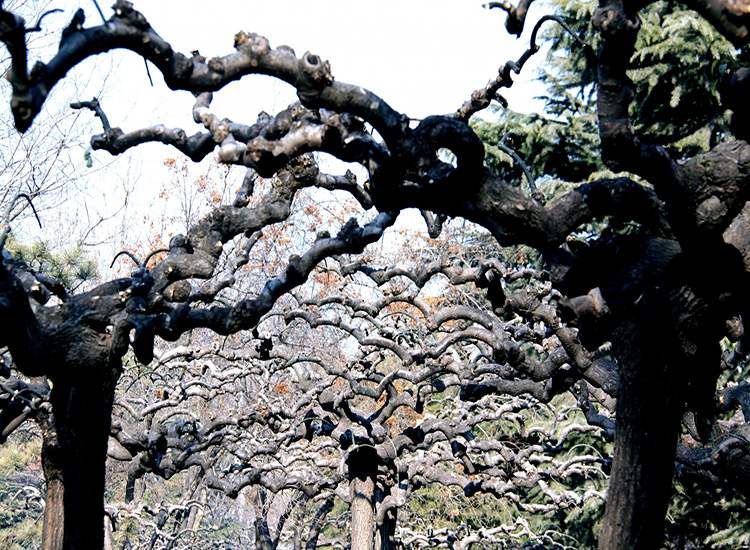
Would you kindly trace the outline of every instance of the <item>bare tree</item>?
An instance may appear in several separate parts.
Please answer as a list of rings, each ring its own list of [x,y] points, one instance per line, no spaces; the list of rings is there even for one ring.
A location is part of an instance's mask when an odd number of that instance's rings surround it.
[[[148,473],[167,479],[191,468],[199,472],[192,481],[236,499],[246,487],[254,487],[253,509],[265,511],[256,522],[256,545],[274,549],[284,535],[309,548],[323,541],[321,534],[334,497],[349,504],[351,544],[355,547],[395,548],[398,512],[414,495],[429,487],[457,488],[468,497],[483,494],[506,500],[525,513],[544,513],[604,498],[595,483],[558,493],[566,478],[584,475],[605,484],[607,458],[578,452],[566,441],[574,434],[599,430],[552,408],[555,421],[545,428],[526,421],[525,413],[567,391],[571,385],[548,380],[551,365],[567,357],[554,336],[532,319],[528,327],[516,319],[507,324],[480,307],[447,303],[419,295],[425,285],[448,275],[455,284],[474,284],[493,271],[495,283],[539,275],[533,271],[509,272],[495,260],[474,268],[451,267],[444,259],[416,271],[403,268],[368,273],[379,285],[368,292],[336,292],[340,281],[350,290],[363,282],[360,263],[326,270],[329,291],[318,290],[304,300],[299,294],[310,292],[309,284],[260,323],[264,334],[236,349],[231,340],[205,348],[196,342],[160,354],[158,369],[142,371],[134,366],[122,379],[129,392],[117,398],[109,456],[128,463],[125,501],[133,503],[136,481]],[[504,346],[544,345],[556,356],[541,365],[529,360],[502,366],[494,362]],[[261,494],[296,493],[284,513],[257,500]],[[142,380],[158,375],[156,398],[129,396]],[[293,519],[294,508],[303,515],[305,507],[317,510],[309,530]],[[526,492],[543,486],[546,502],[529,503]],[[340,352],[349,338],[358,341],[359,352],[347,357]],[[424,530],[413,518],[401,517],[401,525]],[[543,296],[550,296],[548,283],[539,290]],[[183,499],[190,499],[196,488],[185,491]],[[359,294],[374,294],[380,298],[366,300]],[[568,410],[576,408],[575,399],[569,399]],[[598,387],[606,384],[590,373]],[[176,502],[171,511],[183,514]],[[535,380],[526,378],[533,368]]]
[[[491,320],[477,320],[476,338],[491,346],[499,364],[529,374],[528,391],[541,397],[579,381],[616,382],[617,406],[614,461],[600,549],[654,548],[661,539],[681,420],[686,410],[694,413],[696,441],[710,445],[716,379],[721,367],[720,339],[727,333],[727,319],[738,321],[746,308],[747,252],[747,143],[739,140],[719,144],[707,153],[677,163],[663,148],[642,142],[627,116],[634,93],[626,71],[639,27],[638,4],[603,0],[592,18],[604,41],[599,55],[598,110],[603,159],[612,167],[639,175],[654,188],[625,177],[602,179],[583,185],[546,206],[543,196],[510,185],[483,165],[484,145],[465,121],[509,81],[499,77],[452,116],[430,116],[415,125],[370,91],[334,80],[329,64],[310,52],[299,57],[288,47],[272,49],[265,37],[243,32],[235,36],[235,53],[210,59],[177,53],[127,1],[115,2],[113,16],[103,25],[84,28],[79,14],[65,30],[56,56],[29,68],[25,21],[6,10],[0,11],[0,35],[12,57],[12,108],[18,130],[28,130],[50,91],[81,59],[116,48],[130,49],[155,65],[171,88],[189,90],[197,96],[192,116],[207,130],[193,136],[160,126],[127,132],[107,125],[91,146],[117,154],[146,141],[166,142],[196,161],[217,150],[221,162],[243,166],[274,182],[251,206],[252,178],[246,179],[233,203],[218,207],[184,234],[173,238],[164,257],[153,265],[144,260],[130,277],[107,282],[83,294],[58,297],[59,302],[45,307],[38,292],[51,285],[24,266],[4,261],[0,272],[1,344],[7,346],[16,368],[29,376],[46,375],[53,383],[51,395],[64,497],[46,512],[60,532],[61,548],[101,548],[104,463],[112,407],[124,357],[130,348],[143,364],[153,361],[155,337],[171,341],[202,327],[224,336],[254,328],[281,297],[303,283],[323,259],[356,252],[380,238],[400,210],[413,206],[424,211],[434,233],[445,216],[466,218],[488,229],[500,245],[526,244],[539,250],[577,332],[545,308],[545,296],[534,290],[512,308],[533,312],[558,339],[567,357],[532,361]],[[219,292],[232,283],[231,270],[216,273],[226,242],[249,240],[256,231],[286,218],[298,190],[314,186],[350,192],[365,210],[374,205],[381,214],[347,222],[334,236],[321,232],[305,252],[291,257],[284,269],[256,295],[223,305]],[[211,110],[212,94],[247,74],[267,74],[295,86],[301,102],[251,125],[218,118]],[[638,237],[604,239],[578,254],[565,245],[566,237],[583,223],[604,216],[615,216],[639,222],[645,230]],[[690,4],[739,47],[747,42],[747,10],[744,4],[698,1]],[[368,443],[369,433],[348,461],[356,496],[363,495],[362,505],[351,503],[364,518],[372,516],[373,458],[386,450]],[[308,153],[321,151],[368,168],[366,185],[349,176],[323,175]],[[479,379],[463,388],[467,399],[496,391],[513,393],[518,385],[500,376],[492,381]],[[333,393],[320,404],[348,420],[364,416]],[[598,346],[609,341],[619,370],[596,356]],[[509,9],[510,31],[522,29],[525,7]],[[607,424],[588,404],[584,386],[578,385],[578,394],[593,423]],[[733,110],[743,139],[744,106],[725,96]],[[740,70],[727,88],[740,96],[747,72]],[[721,268],[720,280],[705,268],[706,257]],[[460,318],[465,313],[449,308],[435,315]],[[443,161],[442,148],[451,151],[456,164]],[[736,447],[727,438],[718,446],[727,452]],[[516,67],[537,49],[535,41]],[[400,343],[403,362],[412,351]],[[9,226],[6,219],[0,238],[3,245]]]

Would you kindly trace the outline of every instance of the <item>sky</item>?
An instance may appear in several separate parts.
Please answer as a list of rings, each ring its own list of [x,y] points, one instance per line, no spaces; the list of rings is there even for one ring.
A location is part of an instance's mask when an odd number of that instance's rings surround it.
[[[215,0],[211,2],[190,0],[151,0],[134,4],[146,17],[154,29],[178,51],[188,54],[195,50],[208,57],[232,52],[233,37],[240,29],[267,36],[273,48],[283,44],[293,47],[299,57],[308,50],[329,61],[336,79],[370,89],[396,109],[414,118],[453,112],[478,88],[483,87],[509,59],[517,59],[528,45],[528,38],[515,39],[504,30],[505,13],[500,10],[486,10],[478,0],[384,0],[377,2],[358,0]],[[186,93],[168,93],[157,71],[150,68],[156,86],[150,88],[143,61],[130,54],[116,53],[114,63],[128,76],[126,90],[109,92],[121,107],[123,118],[135,124],[153,117],[155,109],[165,125],[174,126],[171,120],[191,119],[192,96]],[[214,106],[236,122],[253,122],[260,110],[277,111],[296,99],[291,86],[262,77],[247,77],[215,95]],[[513,108],[526,111],[535,107],[528,100],[540,90],[522,82],[534,78],[534,68],[527,68],[519,77],[519,82],[506,94]],[[95,11],[88,19],[89,25],[99,21]],[[534,23],[534,13],[528,20]]]
[[[335,79],[371,89],[393,107],[413,118],[455,112],[475,89],[484,87],[508,60],[517,59],[528,46],[528,35],[543,9],[532,7],[525,34],[519,40],[505,32],[505,12],[483,9],[481,0],[383,0],[376,2],[354,0],[135,0],[134,7],[143,13],[154,29],[178,51],[188,55],[195,50],[208,57],[232,53],[234,35],[239,31],[255,32],[268,38],[272,47],[290,45],[301,57],[307,50],[329,61]],[[151,85],[143,59],[130,52],[120,50],[88,59],[70,73],[68,81],[75,86],[54,90],[49,102],[62,104],[98,96],[112,125],[128,131],[157,124],[183,129],[190,135],[204,129],[192,120],[193,94],[168,90],[155,66],[150,65]],[[156,197],[166,177],[163,159],[180,154],[168,147],[156,144],[139,147],[115,161],[105,152],[93,152],[94,168],[112,164],[103,182],[96,181],[86,187],[87,199],[75,199],[71,205],[79,209],[73,223],[89,224],[117,208],[123,201],[123,193],[128,189],[131,211],[158,208]],[[261,110],[274,114],[297,99],[292,86],[268,77],[248,76],[215,94],[212,108],[218,115],[240,123],[252,124]],[[535,68],[530,62],[510,90],[501,91],[513,109],[527,112],[541,106],[531,100],[543,90],[534,82]],[[42,0],[63,8],[63,12],[44,19],[45,27],[62,29],[80,6],[86,11],[85,27],[102,23],[93,0],[78,1]],[[111,13],[109,0],[98,0],[107,18]],[[85,142],[79,154],[83,160]],[[92,131],[101,131],[96,122]],[[543,52],[535,60],[542,61]]]

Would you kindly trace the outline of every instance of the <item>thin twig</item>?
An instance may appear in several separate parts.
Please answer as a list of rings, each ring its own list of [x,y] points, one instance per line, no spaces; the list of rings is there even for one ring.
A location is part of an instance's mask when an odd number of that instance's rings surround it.
[[[158,254],[160,253],[164,253],[169,252],[169,248],[161,248],[154,250],[149,253],[144,260],[142,266],[145,268],[150,260]]]
[[[41,24],[43,19],[48,15],[58,12],[63,12],[63,9],[52,9],[42,13],[34,26],[30,28],[26,29],[26,33],[37,32],[41,32]]]
[[[585,47],[590,48],[588,44],[575,34],[573,30],[563,17],[556,15],[545,15],[539,19],[532,31],[529,48],[516,60],[510,60],[506,62],[499,72],[499,76],[488,84],[484,89],[477,90],[472,93],[471,99],[465,102],[455,115],[458,119],[466,121],[475,113],[488,107],[493,100],[499,101],[506,109],[508,105],[507,100],[497,93],[500,88],[510,88],[514,83],[511,73],[519,74],[524,65],[530,57],[539,51],[540,47],[537,43],[537,37],[541,27],[545,22],[554,21],[558,23],[573,36],[575,40]],[[499,5],[489,7],[502,7],[500,3],[492,2]]]
[[[532,194],[537,191],[534,179],[529,168],[523,160],[514,149],[510,148],[501,141],[497,144],[497,148],[509,155],[520,165],[527,181],[529,190]]]
[[[33,204],[31,197],[23,193],[18,193],[11,202],[6,212],[5,218],[0,228],[0,251],[4,248],[5,244],[10,233],[10,224],[12,212],[20,198],[25,198],[29,206],[30,206],[39,225],[42,229],[42,224],[38,214]]]
[[[98,0],[92,0],[104,24],[106,25],[107,22],[105,17],[97,1]]]
[[[143,261],[139,260],[134,254],[126,250],[122,250],[116,254],[110,266],[110,270],[113,267],[116,261],[121,255],[125,255],[132,259],[139,269],[145,268],[150,260],[157,254],[162,253],[169,252],[169,248],[160,248],[152,251],[147,255]]]
[[[139,269],[143,267],[142,262],[132,253],[126,250],[122,250],[116,254],[111,263],[110,270],[114,265],[116,261],[120,256],[125,255],[132,259]]]

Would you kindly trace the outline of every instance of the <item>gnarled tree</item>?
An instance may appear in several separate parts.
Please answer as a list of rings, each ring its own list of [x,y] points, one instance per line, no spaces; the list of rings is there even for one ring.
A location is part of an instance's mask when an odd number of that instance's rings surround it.
[[[29,376],[45,375],[53,384],[50,397],[56,438],[56,477],[64,487],[63,498],[46,511],[59,531],[49,548],[101,549],[104,463],[115,391],[129,349],[145,365],[154,359],[155,338],[171,342],[199,328],[227,336],[254,328],[282,296],[304,282],[323,259],[358,252],[381,237],[401,209],[419,208],[435,234],[446,217],[462,217],[487,229],[501,246],[525,244],[540,251],[567,312],[563,318],[544,309],[544,299],[531,291],[518,307],[535,314],[560,341],[565,360],[553,353],[538,365],[496,331],[505,330],[486,318],[472,317],[479,340],[489,339],[499,365],[527,372],[533,381],[526,391],[545,393],[551,389],[533,378],[537,369],[547,369],[551,386],[602,377],[611,382],[611,364],[598,362],[595,351],[609,341],[618,372],[615,446],[607,509],[599,545],[605,549],[655,548],[661,539],[681,420],[686,410],[693,413],[696,440],[711,446],[714,395],[722,357],[719,342],[727,333],[727,320],[739,325],[745,310],[749,249],[747,191],[750,150],[744,136],[745,107],[741,100],[747,69],[741,69],[727,82],[724,106],[733,108],[737,138],[689,158],[674,159],[664,147],[641,140],[629,117],[634,88],[627,72],[640,26],[638,12],[648,3],[602,0],[591,18],[602,39],[597,64],[597,109],[602,160],[611,168],[638,176],[597,179],[547,203],[542,193],[513,186],[484,165],[484,144],[465,121],[488,103],[537,48],[534,38],[531,50],[452,115],[428,117],[415,124],[367,89],[334,80],[329,63],[308,52],[299,57],[288,47],[273,49],[264,37],[242,31],[235,36],[235,52],[211,59],[176,52],[127,1],[117,0],[112,17],[103,25],[84,27],[80,12],[65,30],[56,56],[29,69],[25,21],[7,10],[0,10],[0,36],[11,56],[12,109],[18,131],[28,131],[52,88],[82,59],[117,48],[127,48],[155,65],[171,89],[192,91],[196,97],[193,116],[206,130],[188,138],[185,131],[157,126],[128,132],[112,127],[96,107],[106,131],[92,140],[92,147],[116,154],[151,140],[171,145],[195,161],[215,151],[222,162],[247,168],[273,182],[251,201],[253,177],[246,178],[233,202],[217,208],[182,235],[174,236],[161,260],[142,263],[130,277],[112,280],[76,296],[60,293],[50,306],[42,289],[55,286],[23,264],[4,259],[0,273],[0,344],[7,347],[16,369]],[[323,232],[255,295],[226,303],[220,292],[233,283],[232,268],[223,269],[225,244],[251,247],[254,233],[287,217],[296,193],[309,186],[348,191],[371,214],[345,223],[334,235]],[[212,94],[248,74],[266,74],[291,84],[300,101],[274,116],[262,116],[253,124],[221,119],[211,111]],[[696,0],[689,4],[738,47],[747,43],[748,6],[742,2]],[[602,238],[581,252],[565,242],[581,224],[607,216],[638,222],[642,229],[636,236]],[[356,500],[367,503],[378,457],[388,450],[363,440],[349,462]],[[320,151],[366,167],[368,180],[323,174],[308,153]],[[492,381],[479,379],[463,388],[467,397],[495,391],[513,393],[519,384],[499,378]],[[347,421],[362,416],[339,396],[320,401]],[[508,10],[511,33],[523,28],[527,4]],[[433,317],[455,315],[460,328],[463,313],[447,308]],[[707,258],[722,270],[720,280],[705,268]],[[160,463],[145,454],[138,465],[161,468]],[[0,232],[0,247],[4,245],[10,228],[7,219]],[[138,443],[123,439],[123,447],[138,451]],[[718,452],[736,447],[727,437]],[[606,423],[588,407],[592,422]],[[742,402],[741,390],[725,399]],[[455,162],[446,162],[443,149],[450,151]],[[577,393],[586,408],[584,385]],[[356,506],[366,516],[374,511]]]

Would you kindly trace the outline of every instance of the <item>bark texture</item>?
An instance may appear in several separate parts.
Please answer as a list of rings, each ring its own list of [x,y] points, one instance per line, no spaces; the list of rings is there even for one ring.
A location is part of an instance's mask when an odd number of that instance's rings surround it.
[[[372,337],[355,327],[346,328],[360,345],[385,348],[415,372],[399,375],[415,383],[416,395],[398,393],[385,376],[362,385],[338,370],[351,387],[346,392],[320,391],[313,415],[289,439],[312,439],[314,431],[335,437],[348,450],[353,550],[372,550],[378,526],[381,548],[392,547],[395,516],[402,497],[376,494],[380,466],[393,467],[400,452],[417,449],[439,431],[463,463],[468,475],[451,475],[434,462],[399,467],[405,488],[434,481],[462,486],[467,497],[481,491],[501,496],[524,484],[546,486],[539,471],[507,483],[472,477],[478,468],[466,453],[472,438],[467,425],[424,422],[387,440],[379,416],[406,404],[421,412],[426,395],[444,390],[446,382],[433,377],[449,363],[461,399],[474,403],[494,393],[530,395],[544,403],[563,391],[573,391],[589,422],[614,434],[616,446],[609,500],[600,545],[603,550],[650,549],[660,545],[681,419],[687,409],[694,417],[696,438],[709,447],[720,354],[717,343],[727,331],[725,322],[747,312],[750,145],[741,140],[721,144],[703,154],[677,162],[665,149],[641,141],[630,119],[633,85],[627,73],[640,27],[638,12],[648,1],[601,0],[592,20],[603,40],[598,59],[597,103],[602,157],[612,170],[635,173],[654,187],[623,177],[601,179],[580,186],[548,205],[541,194],[524,192],[484,167],[484,145],[465,120],[489,102],[536,49],[536,27],[530,50],[453,115],[412,120],[366,89],[334,80],[329,63],[309,52],[298,57],[289,47],[272,48],[265,37],[242,31],[235,36],[235,52],[211,59],[176,52],[127,1],[118,0],[107,23],[84,28],[82,11],[65,30],[53,59],[29,68],[26,35],[33,30],[17,15],[0,8],[0,38],[10,53],[11,108],[19,131],[28,129],[54,85],[82,60],[117,48],[129,49],[155,65],[171,89],[194,92],[193,118],[205,130],[193,136],[159,126],[127,132],[111,126],[98,102],[78,102],[74,107],[93,110],[105,128],[91,147],[117,154],[146,142],[162,142],[198,161],[216,150],[220,162],[249,169],[234,202],[219,206],[181,235],[174,236],[160,261],[138,260],[133,276],[107,282],[73,297],[23,263],[3,255],[0,267],[0,346],[6,347],[18,372],[51,379],[54,425],[45,442],[44,470],[49,484],[44,550],[101,550],[103,543],[104,462],[110,433],[132,458],[130,496],[136,479],[151,471],[165,477],[195,465],[209,472],[205,457],[189,450],[195,441],[209,442],[215,431],[256,420],[275,430],[277,411],[240,419],[214,420],[207,426],[164,423],[154,439],[131,437],[110,421],[115,388],[125,354],[131,349],[140,363],[152,363],[156,338],[173,341],[199,327],[223,336],[256,329],[277,301],[310,278],[322,261],[360,252],[381,237],[403,208],[420,208],[434,235],[447,217],[462,217],[486,228],[501,246],[526,244],[546,255],[551,283],[560,284],[564,295],[543,284],[506,293],[501,266],[489,263],[465,272],[440,264],[434,270],[486,289],[492,312],[475,312],[458,304],[434,314],[414,296],[399,296],[423,313],[426,331],[455,324],[458,329],[434,348],[407,345],[387,331]],[[219,294],[233,283],[262,229],[289,219],[297,193],[310,187],[349,192],[364,210],[378,209],[365,223],[350,218],[335,235],[321,231],[254,295],[227,304]],[[274,116],[262,114],[252,126],[218,117],[211,109],[213,93],[251,73],[268,75],[294,85],[300,100]],[[749,6],[746,0],[690,0],[690,4],[738,46],[748,44]],[[277,491],[294,486],[310,498],[338,481],[276,478],[249,467],[235,483],[208,474],[205,484],[234,498],[249,484]],[[640,223],[641,237],[600,239],[589,251],[574,251],[567,238],[584,223],[610,216]],[[540,362],[528,357],[520,343],[526,336],[500,319],[506,313],[543,327],[541,338],[553,335],[561,344]],[[319,151],[366,166],[369,178],[363,185],[350,172],[343,176],[322,175],[312,154]],[[463,340],[473,340],[489,366],[478,374],[444,354]],[[588,398],[590,388],[617,397],[617,424],[596,412]],[[358,391],[376,399],[387,392],[391,401],[374,415],[363,414],[348,401]],[[497,5],[509,13],[508,30],[521,33],[530,1]],[[334,322],[302,307],[281,313],[287,321],[302,320],[312,328]],[[747,73],[737,72],[725,94],[744,121],[741,97]],[[256,536],[262,548],[273,549],[279,541],[260,515]],[[245,256],[225,267],[225,244],[243,239]],[[274,351],[271,337],[260,339],[252,359],[269,362]],[[356,265],[349,271],[387,280],[394,272]],[[4,437],[30,412],[0,420]],[[616,362],[597,355],[599,343],[612,342]],[[271,179],[262,195],[253,196],[253,177]],[[0,250],[5,246],[10,229],[10,210],[0,229]],[[720,265],[720,279],[697,269],[701,265]],[[13,388],[8,410],[25,410]],[[341,296],[339,303],[356,310],[353,300]],[[316,523],[309,540],[317,542],[321,527]],[[169,448],[185,452],[162,461]],[[356,315],[376,317],[364,306]],[[46,305],[54,292],[60,303]],[[444,162],[446,149],[456,162]],[[327,500],[320,517],[331,511]]]

